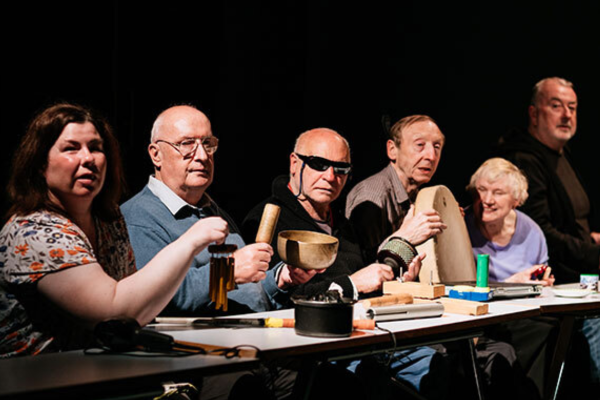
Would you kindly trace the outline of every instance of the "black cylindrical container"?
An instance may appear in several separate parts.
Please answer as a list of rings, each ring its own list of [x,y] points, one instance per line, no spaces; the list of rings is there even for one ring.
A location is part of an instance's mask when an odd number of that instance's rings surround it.
[[[295,330],[297,334],[305,336],[324,337],[347,337],[351,335],[353,327],[353,301],[334,302],[310,300],[295,298],[293,301],[295,305]]]

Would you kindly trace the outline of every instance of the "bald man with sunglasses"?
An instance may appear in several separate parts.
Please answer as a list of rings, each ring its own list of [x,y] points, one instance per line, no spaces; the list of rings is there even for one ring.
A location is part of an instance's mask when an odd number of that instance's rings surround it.
[[[331,204],[340,196],[352,170],[349,143],[335,131],[325,128],[317,128],[305,132],[298,137],[293,151],[290,155],[290,176],[280,176],[275,179],[272,186],[272,195],[252,209],[244,221],[242,227],[242,234],[249,240],[255,235],[265,204],[272,203],[281,207],[281,212],[272,244],[276,247],[277,233],[284,230],[306,230],[329,234],[339,238],[338,255],[333,265],[307,282],[289,289],[289,294],[300,294],[311,296],[333,289],[340,290],[345,297],[354,298],[380,290],[383,282],[394,279],[394,273],[389,266],[375,263],[367,265],[357,241],[352,227],[344,216],[342,211]],[[411,280],[417,276],[421,260],[419,257],[405,274],[404,279]],[[271,267],[278,265],[281,261],[276,252],[271,259]],[[289,277],[285,276],[279,278],[290,283],[294,283]]]
[[[367,263],[352,226],[343,213],[343,208],[335,207],[335,201],[340,195],[352,171],[349,143],[340,135],[331,129],[317,128],[305,132],[298,137],[294,150],[290,155],[290,173],[276,178],[273,182],[271,196],[253,208],[243,222],[242,233],[249,240],[255,234],[266,202],[282,207],[272,245],[276,246],[276,233],[286,230],[306,230],[329,234],[339,238],[338,254],[334,264],[305,283],[288,289],[289,295],[314,296],[329,290],[340,290],[343,296],[356,299],[380,293],[383,282],[393,280],[395,274],[389,266],[376,263]],[[419,347],[400,351],[384,372],[377,376],[375,386],[392,390],[388,380],[390,375],[401,381],[406,382],[428,397],[439,399],[446,386],[448,373],[447,364],[441,360],[442,356],[429,347]],[[423,256],[417,256],[403,276],[404,280],[413,280],[417,277]],[[354,360],[349,369],[358,373],[371,370],[369,362],[363,364],[358,360]],[[435,388],[422,386],[421,381],[426,375],[436,382]],[[272,268],[281,262],[276,252],[271,261]],[[431,368],[434,357],[437,367]]]

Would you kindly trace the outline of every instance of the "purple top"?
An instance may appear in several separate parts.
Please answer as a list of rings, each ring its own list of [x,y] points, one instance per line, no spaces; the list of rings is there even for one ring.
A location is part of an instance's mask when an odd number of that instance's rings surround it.
[[[548,251],[546,241],[540,227],[527,215],[517,210],[516,229],[509,243],[505,246],[501,246],[490,241],[484,237],[477,227],[472,207],[469,207],[465,212],[465,220],[469,234],[475,258],[480,254],[489,254],[489,279],[493,281],[503,281],[518,272],[537,264],[546,264],[548,260]]]

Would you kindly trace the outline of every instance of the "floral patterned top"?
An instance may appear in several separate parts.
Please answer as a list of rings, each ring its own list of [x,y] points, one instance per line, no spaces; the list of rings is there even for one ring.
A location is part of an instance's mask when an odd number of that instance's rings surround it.
[[[68,350],[85,346],[89,332],[71,316],[60,310],[37,291],[37,282],[47,274],[91,263],[99,263],[108,275],[118,281],[136,271],[135,262],[125,223],[121,216],[113,222],[105,222],[99,219],[95,220],[98,245],[98,254],[94,253],[91,243],[80,228],[62,215],[47,211],[38,211],[25,216],[13,216],[0,232],[0,358],[18,355],[35,354],[44,351]]]

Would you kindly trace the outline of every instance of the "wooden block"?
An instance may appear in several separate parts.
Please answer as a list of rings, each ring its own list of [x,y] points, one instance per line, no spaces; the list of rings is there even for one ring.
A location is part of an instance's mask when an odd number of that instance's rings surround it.
[[[480,302],[460,299],[453,299],[446,297],[441,298],[434,300],[443,304],[444,306],[445,312],[466,315],[483,315],[488,313],[489,309],[489,304]],[[430,302],[431,300],[416,299],[414,303],[421,303]]]
[[[392,281],[383,283],[383,294],[392,294],[407,293],[415,297],[432,299],[441,297],[445,295],[445,286],[442,284],[435,284],[431,285],[423,283],[413,282],[407,282]]]
[[[379,307],[388,305],[403,304],[409,304],[413,303],[413,295],[406,293],[399,293],[397,294],[390,294],[382,296],[371,298],[366,299],[360,301],[365,309],[373,307]]]

